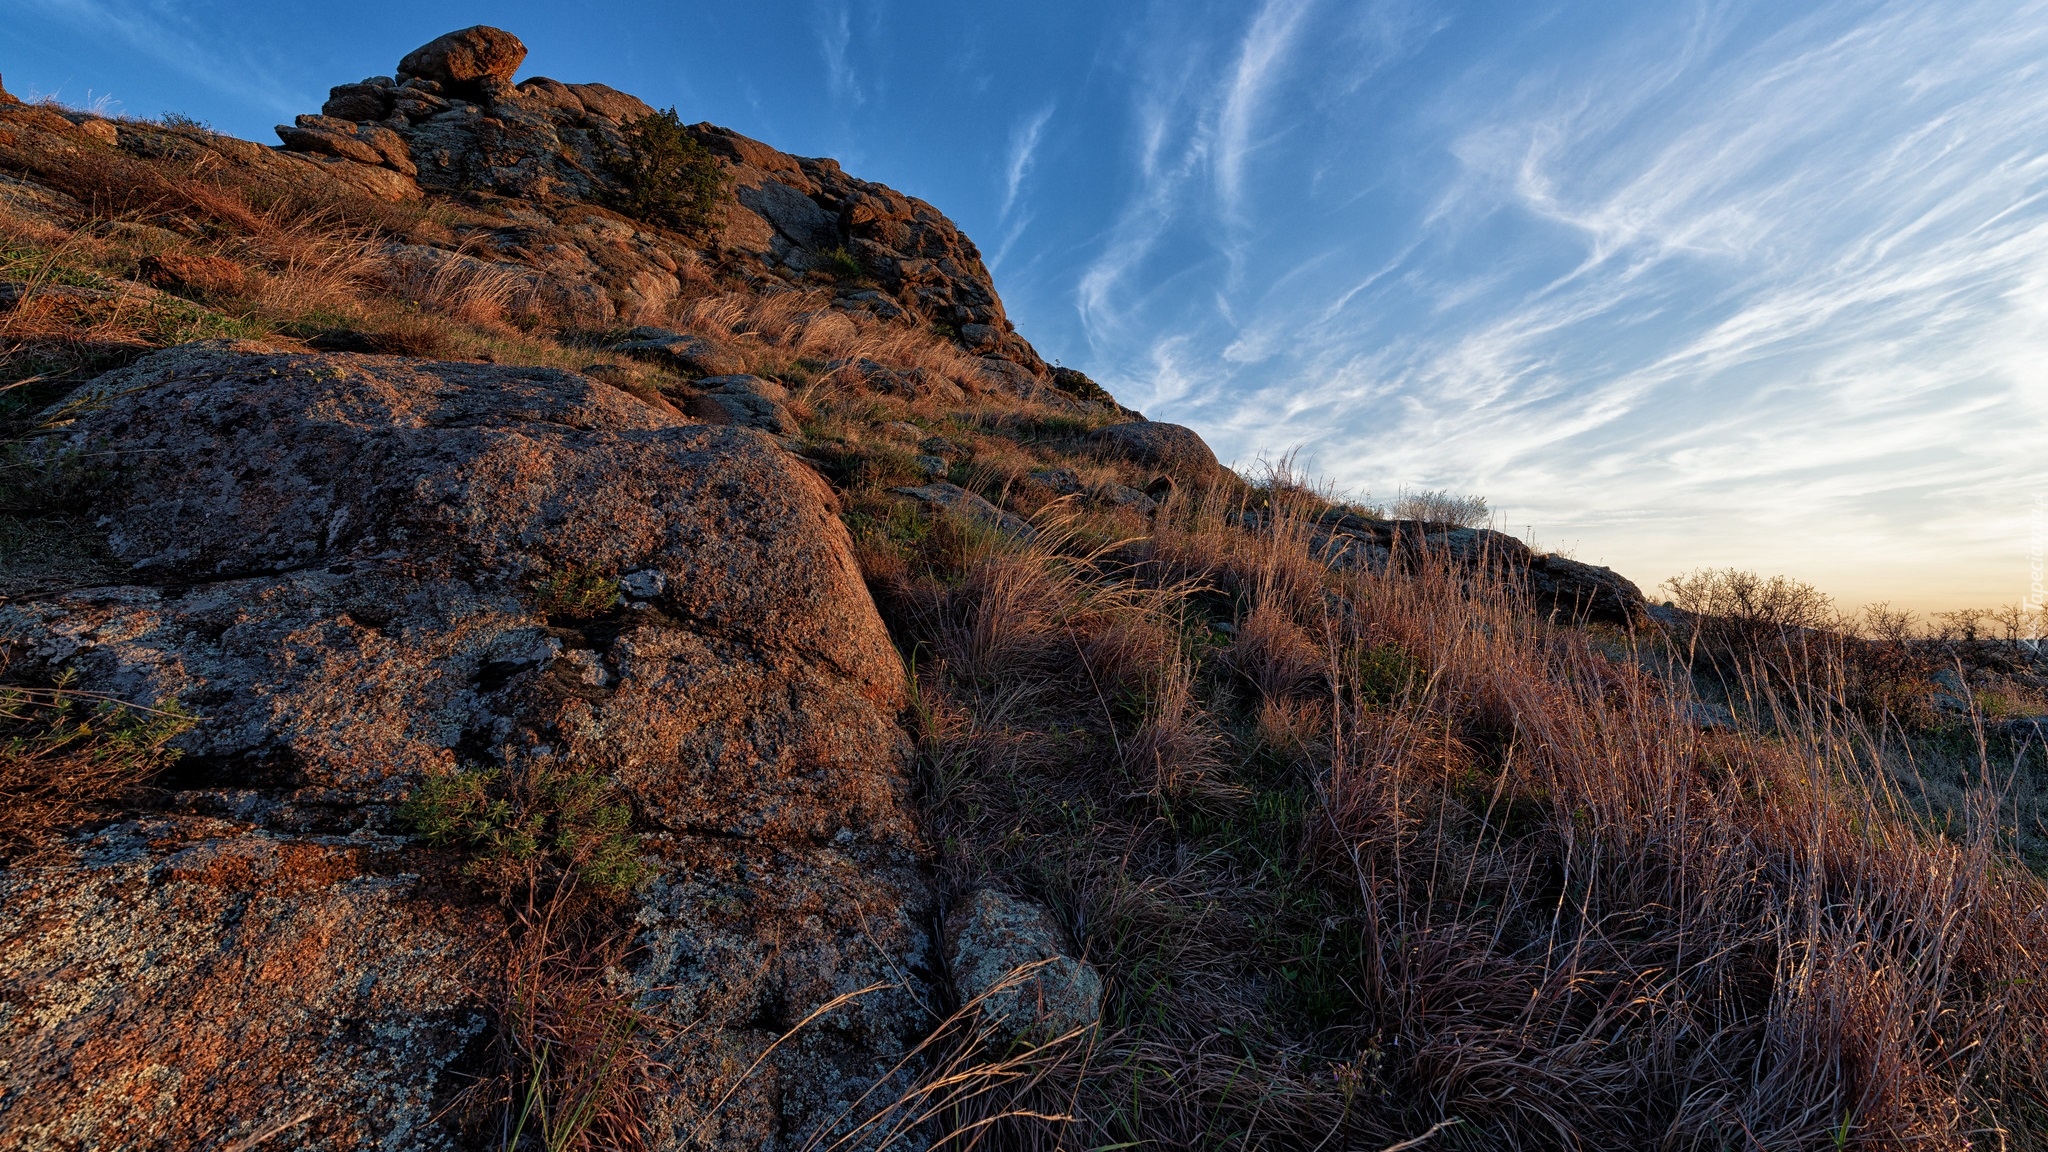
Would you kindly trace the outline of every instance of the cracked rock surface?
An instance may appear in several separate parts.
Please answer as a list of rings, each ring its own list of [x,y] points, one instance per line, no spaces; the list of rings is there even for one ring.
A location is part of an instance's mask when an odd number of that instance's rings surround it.
[[[92,507],[127,583],[32,593],[0,606],[0,626],[28,660],[76,668],[94,688],[137,701],[178,700],[203,718],[186,736],[170,808],[201,813],[111,829],[0,876],[0,1065],[9,1069],[0,1146],[182,1146],[191,1127],[316,1110],[293,1141],[312,1148],[442,1146],[431,1118],[485,1017],[474,974],[499,944],[493,917],[463,910],[459,885],[428,882],[391,826],[389,804],[432,775],[487,767],[513,754],[556,756],[612,777],[653,832],[654,876],[638,893],[643,944],[631,977],[693,1031],[666,1059],[678,1086],[663,1115],[678,1148],[701,1128],[715,1147],[769,1147],[834,1118],[895,1065],[925,1027],[930,945],[905,782],[904,671],[862,582],[828,487],[759,431],[697,424],[577,373],[372,356],[267,353],[245,346],[185,346],[152,355],[89,386],[101,402],[51,447],[103,453],[108,475]],[[590,568],[628,577],[631,599],[584,619],[548,617],[534,589],[548,574]],[[816,1039],[783,1045],[708,1127],[698,1113],[732,1089],[731,1071],[834,995],[884,984],[829,1016]],[[217,1110],[165,1110],[162,1101],[209,1099],[190,1084],[229,1084]]]

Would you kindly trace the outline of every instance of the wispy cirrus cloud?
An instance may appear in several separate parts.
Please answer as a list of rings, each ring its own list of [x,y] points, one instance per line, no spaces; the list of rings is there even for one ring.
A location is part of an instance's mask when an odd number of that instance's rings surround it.
[[[815,31],[820,51],[824,62],[827,91],[834,99],[848,101],[856,105],[864,103],[865,97],[854,69],[851,54],[853,33],[851,11],[846,5],[840,4],[821,9]]]
[[[1000,217],[1008,218],[1018,201],[1019,194],[1030,171],[1044,130],[1054,111],[1054,105],[1048,104],[1036,112],[1019,121],[1011,131],[1007,156],[1004,168],[1004,187],[999,212]]]
[[[1309,0],[1266,0],[1252,21],[1239,46],[1234,67],[1221,90],[1213,130],[1215,139],[1214,164],[1216,192],[1226,217],[1236,218],[1243,209],[1243,172],[1249,154],[1254,150],[1253,135],[1260,121],[1261,106],[1269,94],[1278,73],[1287,67],[1295,40],[1311,5]]]
[[[1019,120],[1012,128],[1003,170],[1003,191],[997,214],[1002,233],[1000,241],[987,263],[992,272],[1000,270],[1016,243],[1022,238],[1032,219],[1030,211],[1019,211],[1025,184],[1034,164],[1042,135],[1054,112],[1054,105],[1048,104]]]
[[[1578,44],[1556,62],[1503,53],[1445,73],[1372,161],[1401,172],[1394,193],[1340,200],[1345,180],[1381,179],[1371,163],[1326,162],[1329,207],[1301,195],[1298,149],[1276,149],[1277,171],[1227,153],[1218,115],[1212,187],[1175,183],[1170,210],[1190,215],[1258,202],[1250,237],[1218,236],[1177,252],[1105,248],[1093,308],[1156,332],[1122,376],[1155,412],[1198,423],[1239,460],[1305,443],[1323,468],[1357,490],[1422,484],[1481,489],[1548,538],[1655,578],[1698,562],[1743,563],[1820,580],[1849,598],[1996,599],[2000,549],[2012,550],[2048,408],[2048,143],[2033,128],[2048,117],[2048,5],[1900,0],[1782,12],[1738,3],[1642,17]],[[1262,44],[1295,44],[1284,64],[1291,132],[1331,139],[1383,94],[1338,53],[1320,50],[1314,12],[1288,10],[1300,24],[1269,24]],[[1140,262],[1151,280],[1183,278],[1176,316],[1132,283]],[[1115,241],[1183,239],[1139,213]],[[1204,250],[1248,265],[1203,273]],[[1405,231],[1369,218],[1391,208],[1407,216]],[[1268,138],[1253,115],[1241,139]]]

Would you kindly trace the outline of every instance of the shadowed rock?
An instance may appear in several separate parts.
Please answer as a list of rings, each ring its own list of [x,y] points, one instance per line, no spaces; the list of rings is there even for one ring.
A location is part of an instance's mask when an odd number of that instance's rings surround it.
[[[1326,515],[1316,527],[1311,552],[1333,568],[1379,568],[1396,556],[1444,555],[1468,567],[1495,569],[1523,588],[1536,608],[1565,622],[1580,623],[1591,621],[1627,626],[1650,622],[1651,612],[1639,587],[1610,569],[1551,554],[1538,554],[1513,536],[1486,528],[1453,528],[1412,520],[1381,520],[1348,513]],[[1256,522],[1259,513],[1246,513],[1247,522]]]
[[[643,326],[632,329],[624,340],[611,346],[613,351],[669,363],[686,374],[703,377],[715,377],[741,374],[746,366],[743,356],[700,335],[682,333],[659,327]]]
[[[1195,431],[1180,425],[1150,421],[1136,421],[1110,425],[1098,430],[1089,437],[1089,443],[1105,455],[1155,469],[1197,490],[1224,478],[1226,473],[1209,447]]]
[[[1533,557],[1528,567],[1529,590],[1540,603],[1563,619],[1576,622],[1588,620],[1622,625],[1640,624],[1649,621],[1646,599],[1637,585],[1609,568],[1589,564],[1555,555]]]
[[[895,493],[912,497],[935,508],[957,515],[1020,540],[1031,540],[1037,536],[1037,530],[1030,524],[1017,516],[1002,510],[980,496],[949,482],[940,481],[925,485],[890,489]]]
[[[697,382],[704,392],[689,399],[684,409],[691,415],[708,422],[757,429],[776,436],[789,436],[799,431],[799,424],[786,407],[789,392],[779,384],[750,375],[743,374],[707,378]]]

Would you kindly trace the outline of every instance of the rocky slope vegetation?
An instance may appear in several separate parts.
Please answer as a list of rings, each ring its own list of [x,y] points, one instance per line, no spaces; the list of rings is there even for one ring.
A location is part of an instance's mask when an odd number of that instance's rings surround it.
[[[1930,824],[1851,711],[1705,710],[1635,584],[1488,530],[1341,503],[1281,468],[1234,473],[1189,429],[1145,420],[1017,335],[970,240],[923,201],[596,85],[516,77],[526,49],[506,31],[472,27],[407,53],[393,75],[344,84],[265,148],[187,124],[114,119],[0,98],[0,342],[0,660],[0,1148],[844,1148],[990,1146],[1507,1147],[1885,1147],[2043,1146],[2047,940],[2040,884],[1987,828]]]

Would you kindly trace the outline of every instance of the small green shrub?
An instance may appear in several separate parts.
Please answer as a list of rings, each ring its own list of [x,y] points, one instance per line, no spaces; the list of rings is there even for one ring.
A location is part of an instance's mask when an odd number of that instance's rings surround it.
[[[1355,653],[1352,681],[1358,700],[1372,707],[1383,707],[1397,703],[1413,689],[1422,678],[1421,666],[1397,644],[1383,643]]]
[[[550,572],[538,580],[534,586],[535,608],[543,616],[552,619],[584,620],[600,615],[614,607],[619,601],[620,593],[618,580],[600,568],[591,566],[577,566]]]
[[[851,283],[865,282],[868,278],[867,271],[858,257],[844,247],[840,246],[822,254],[822,269],[839,281]]]
[[[511,775],[495,767],[427,779],[400,807],[400,818],[427,844],[465,849],[472,856],[464,871],[504,895],[572,877],[605,893],[624,893],[642,878],[639,838],[630,832],[630,808],[612,801],[610,784],[596,772],[537,763]]]
[[[726,193],[726,181],[714,155],[690,135],[673,107],[622,125],[627,144],[623,150],[603,144],[600,151],[602,166],[615,185],[604,198],[610,205],[629,216],[696,235],[713,231],[718,219],[718,209]]]
[[[908,551],[918,550],[931,535],[932,521],[907,501],[867,501],[849,509],[843,518],[856,543],[870,543]]]

